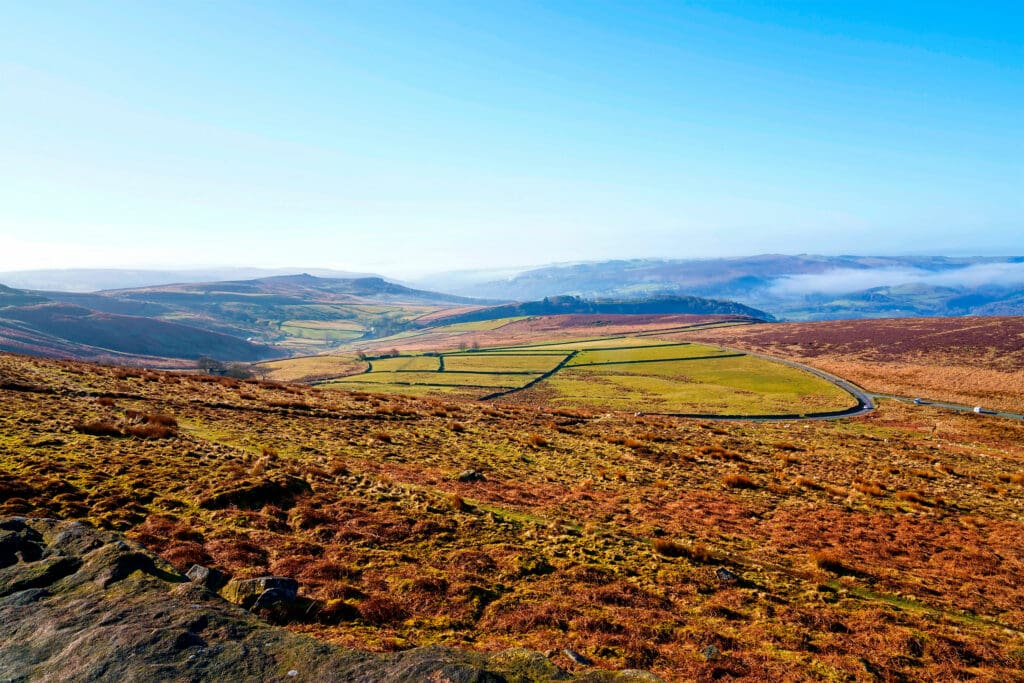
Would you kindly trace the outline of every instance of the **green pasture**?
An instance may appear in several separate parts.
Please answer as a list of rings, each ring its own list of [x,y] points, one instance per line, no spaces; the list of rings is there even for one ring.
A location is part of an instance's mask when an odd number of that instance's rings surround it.
[[[473,353],[444,355],[445,370],[453,372],[532,372],[538,374],[548,372],[558,365],[568,354],[562,353],[555,355],[524,355]]]
[[[374,371],[341,378],[330,383],[332,384],[367,385],[410,385],[468,387],[491,387],[497,389],[514,388],[525,384],[539,375],[532,375],[484,373],[455,373],[422,371],[392,372],[380,372]]]
[[[337,341],[342,342],[354,340],[364,335],[366,330],[351,321],[338,321],[337,325],[327,322],[311,321],[304,321],[306,324],[300,324],[296,322],[288,322],[281,325],[280,330],[291,337],[314,340],[327,341]],[[307,324],[313,322],[316,324]]]
[[[727,355],[734,352],[725,351],[718,347],[699,344],[681,343],[660,343],[648,341],[646,346],[624,345],[617,347],[603,347],[589,348],[577,354],[570,362],[569,366],[578,366],[608,364],[619,364],[632,362],[676,360]]]
[[[437,356],[407,355],[371,361],[372,371],[333,380],[321,386],[418,395],[455,395],[480,398],[503,390],[510,391],[502,401],[642,412],[717,415],[797,415],[841,410],[855,406],[855,398],[824,379],[794,367],[712,345],[634,336],[620,336],[551,343],[443,353],[443,365]]]
[[[397,357],[377,359],[370,361],[372,365],[372,372],[366,374],[373,375],[415,371],[426,372],[438,371],[440,362],[437,357],[429,356],[397,356]]]

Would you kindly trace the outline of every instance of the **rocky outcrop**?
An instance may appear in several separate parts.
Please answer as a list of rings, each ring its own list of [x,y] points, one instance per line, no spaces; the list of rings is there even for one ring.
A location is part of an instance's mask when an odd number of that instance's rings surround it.
[[[99,531],[75,522],[25,518],[0,519],[0,681],[223,681],[334,681],[365,682],[434,681],[456,683],[524,683],[528,681],[659,681],[648,673],[594,671],[571,677],[538,653],[520,649],[490,654],[466,652],[440,647],[426,647],[388,655],[378,655],[331,645],[269,625],[177,572],[171,565],[113,532]],[[292,588],[279,583],[238,586],[238,591],[251,593]]]

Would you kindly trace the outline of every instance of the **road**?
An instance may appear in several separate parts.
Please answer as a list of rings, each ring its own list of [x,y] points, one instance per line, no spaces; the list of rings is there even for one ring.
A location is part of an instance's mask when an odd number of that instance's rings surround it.
[[[974,413],[974,406],[938,401],[934,401],[927,399],[921,399],[921,406],[936,407],[961,412],[965,412]],[[1020,414],[1008,412],[992,410],[986,410],[978,415],[993,417],[999,417],[1024,421],[1024,414]],[[888,399],[906,403],[914,404],[917,399],[908,397],[886,394],[872,393],[871,396],[877,399]]]

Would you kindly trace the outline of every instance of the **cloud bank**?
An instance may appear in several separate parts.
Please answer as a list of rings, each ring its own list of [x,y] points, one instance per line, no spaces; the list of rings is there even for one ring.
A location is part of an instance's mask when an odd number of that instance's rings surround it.
[[[821,273],[784,276],[772,283],[770,290],[773,295],[786,297],[816,294],[830,294],[834,295],[862,291],[867,289],[911,284],[972,289],[990,286],[1007,288],[1024,287],[1024,263],[1014,262],[976,264],[936,271],[915,268],[841,269],[836,269]]]

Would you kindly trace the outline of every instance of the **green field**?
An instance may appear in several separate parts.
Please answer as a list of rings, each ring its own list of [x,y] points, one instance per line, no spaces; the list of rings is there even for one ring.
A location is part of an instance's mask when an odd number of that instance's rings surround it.
[[[452,337],[466,336],[471,341],[473,334],[493,331],[511,323],[524,319],[523,317],[509,317],[499,319],[443,325],[421,329],[407,330],[372,340],[372,348],[380,348],[393,342],[406,342],[413,340],[422,343],[437,343],[439,348],[445,348],[453,343]]]
[[[293,320],[281,324],[280,330],[291,337],[314,340],[344,342],[360,338],[366,334],[366,328],[360,323],[350,320],[321,321],[315,320]]]
[[[465,354],[445,354],[445,371],[450,372],[488,372],[505,373],[524,372],[540,374],[550,371],[569,354],[561,353],[554,355],[523,355],[501,354],[467,353]]]
[[[689,360],[622,363],[613,362],[602,365],[569,367],[527,392],[541,392],[545,401],[555,405],[578,406],[607,409],[670,413],[741,415],[802,414],[846,409],[857,403],[849,394],[814,375],[774,362],[746,355],[724,355],[717,358]]]
[[[430,356],[397,356],[399,357],[376,359],[370,361],[372,368],[372,375],[386,374],[400,372],[426,371],[430,372],[439,370],[439,358]]]
[[[673,414],[730,415],[798,415],[835,411],[853,407],[857,401],[843,390],[813,374],[780,363],[715,346],[629,336],[446,353],[439,355],[403,355],[370,361],[371,371],[332,380],[323,387],[425,395],[456,395],[479,398],[506,391],[501,401],[542,405]]]
[[[619,348],[612,347],[590,348],[579,353],[569,362],[568,366],[579,366],[657,361],[687,360],[694,358],[706,358],[710,356],[721,356],[734,355],[735,353],[704,345],[684,343],[656,343],[648,342],[648,346],[623,346]]]
[[[379,384],[389,385],[393,384],[433,386],[460,386],[504,388],[515,388],[535,378],[539,375],[511,375],[495,373],[458,373],[405,371],[407,372],[385,373],[373,372],[350,376],[336,381],[340,383],[357,384]]]

